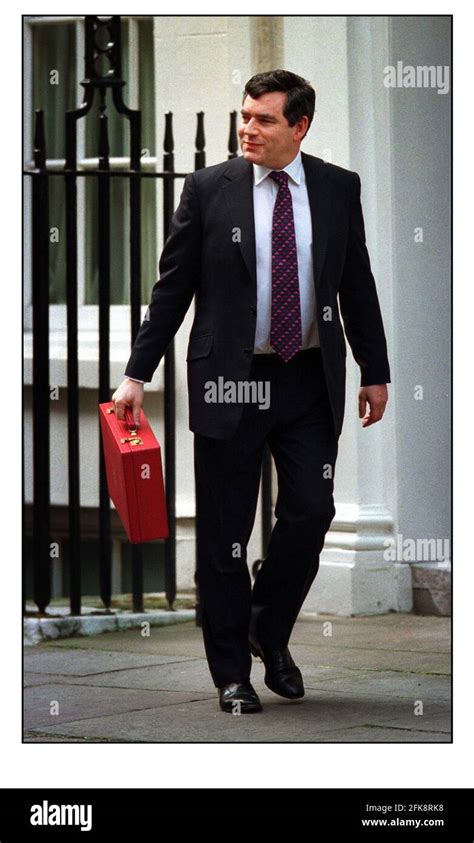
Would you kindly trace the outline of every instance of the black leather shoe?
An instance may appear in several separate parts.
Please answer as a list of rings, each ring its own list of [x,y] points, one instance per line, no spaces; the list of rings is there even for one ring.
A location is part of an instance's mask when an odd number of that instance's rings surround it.
[[[236,682],[230,683],[218,689],[219,701],[220,706],[223,711],[237,714],[261,711],[262,707],[258,696],[251,684],[250,681],[245,682]]]
[[[255,657],[260,657],[265,667],[265,675],[264,680],[267,687],[275,693],[289,699],[296,699],[304,696],[305,691],[301,672],[293,660],[288,647],[271,649],[263,648],[255,638],[250,638],[249,643],[251,652]]]

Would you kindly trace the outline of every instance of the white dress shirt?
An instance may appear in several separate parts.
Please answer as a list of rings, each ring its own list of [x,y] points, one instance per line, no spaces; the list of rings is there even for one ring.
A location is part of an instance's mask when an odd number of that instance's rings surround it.
[[[257,288],[257,317],[254,353],[275,353],[270,344],[272,285],[272,230],[273,210],[279,186],[268,176],[272,169],[253,163],[254,177],[253,192],[256,250]],[[303,164],[300,150],[295,158],[283,169],[289,174],[288,184],[292,198],[297,253],[302,329],[302,348],[318,347],[320,343],[316,314],[316,301],[313,274],[312,235],[312,222]],[[145,382],[135,378],[128,378],[138,382]]]
[[[278,184],[268,176],[272,169],[253,163],[254,177],[253,189],[257,274],[257,318],[254,353],[275,353],[270,344],[272,286],[272,230],[273,210],[278,191]],[[295,158],[283,169],[289,175],[288,184],[292,199],[297,254],[302,330],[302,348],[318,347],[320,343],[316,314],[316,301],[313,274],[312,235],[312,221],[303,165],[300,150]]]

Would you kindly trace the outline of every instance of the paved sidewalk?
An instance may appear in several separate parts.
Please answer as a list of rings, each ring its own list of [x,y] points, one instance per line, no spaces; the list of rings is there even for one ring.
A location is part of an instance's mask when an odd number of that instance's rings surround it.
[[[450,618],[395,614],[352,618],[304,615],[296,623],[289,647],[304,676],[306,695],[301,700],[287,701],[268,690],[263,681],[263,664],[254,658],[251,679],[262,700],[263,712],[235,716],[221,711],[205,658],[201,631],[193,621],[151,629],[150,638],[142,637],[140,629],[106,633],[92,637],[64,639],[25,649],[24,742],[451,742],[450,693]]]

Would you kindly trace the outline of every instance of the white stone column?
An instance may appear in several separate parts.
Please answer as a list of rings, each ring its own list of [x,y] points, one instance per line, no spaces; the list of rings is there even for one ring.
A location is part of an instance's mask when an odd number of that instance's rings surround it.
[[[364,430],[358,415],[359,370],[348,346],[345,423],[340,440],[335,475],[336,514],[322,553],[319,573],[305,602],[304,610],[349,615],[378,613],[411,609],[411,581],[408,567],[395,564],[384,557],[385,543],[393,537],[396,516],[395,423],[394,387],[389,387],[390,400],[384,421]],[[332,55],[330,67],[320,66],[316,83],[322,89],[321,98],[325,101],[325,86],[337,93],[331,99],[341,104],[338,112],[326,111],[322,131],[326,146],[337,154],[330,156],[333,163],[348,167],[360,173],[367,242],[381,306],[388,341],[389,359],[393,363],[392,327],[393,319],[392,288],[390,129],[388,94],[382,83],[382,70],[387,62],[388,50],[387,22],[385,18],[358,17],[338,20],[328,27],[315,24],[312,50],[314,55]],[[341,149],[349,151],[345,158],[336,152]],[[325,73],[330,73],[332,79],[326,80]]]

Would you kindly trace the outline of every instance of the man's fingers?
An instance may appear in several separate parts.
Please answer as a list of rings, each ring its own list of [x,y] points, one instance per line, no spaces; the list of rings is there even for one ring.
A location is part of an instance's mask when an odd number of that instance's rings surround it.
[[[129,405],[123,400],[115,401],[115,411],[116,417],[120,420],[125,420],[125,408]]]
[[[384,414],[385,404],[374,404],[370,406],[370,411],[363,420],[362,426],[367,427],[381,420]]]
[[[140,414],[141,404],[136,401],[133,403],[133,407],[132,409],[135,422],[138,428],[140,425]]]
[[[125,412],[128,407],[131,410],[136,427],[140,427],[140,412],[143,404],[144,394],[143,386],[139,383],[131,385],[128,381],[124,381],[113,394],[111,399],[114,404],[114,409],[117,420],[125,421]]]
[[[132,411],[134,421],[137,427],[140,426],[140,414],[141,404],[137,402],[129,403],[123,400],[118,400],[120,401],[115,402],[115,411],[116,417],[120,420],[125,420],[125,411],[127,407]]]
[[[366,412],[366,402],[367,404],[365,397],[361,396],[359,396],[359,402],[358,400],[359,406],[359,418],[363,418]]]

